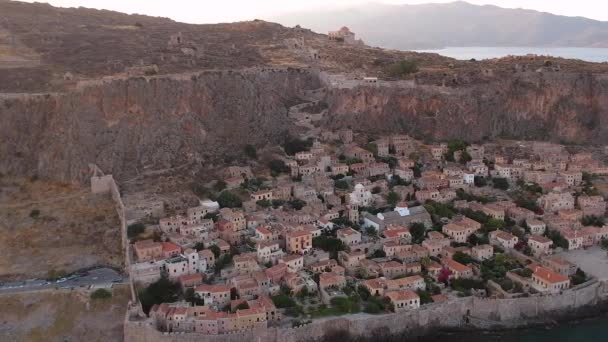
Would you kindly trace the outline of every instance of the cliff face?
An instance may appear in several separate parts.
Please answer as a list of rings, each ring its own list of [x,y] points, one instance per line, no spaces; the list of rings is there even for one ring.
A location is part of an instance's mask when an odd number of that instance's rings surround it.
[[[278,70],[269,69],[238,72],[208,72],[200,74],[165,77],[119,79],[91,84],[79,90],[65,94],[31,95],[0,98],[0,172],[40,176],[67,181],[88,179],[88,163],[96,163],[103,170],[123,180],[146,168],[156,169],[171,168],[191,162],[211,162],[240,152],[244,144],[251,143],[256,144],[277,143],[288,128],[287,108],[301,90],[319,88],[318,78],[307,72],[295,69]]]
[[[249,143],[261,145],[278,143],[292,124],[287,115],[287,109],[303,90],[321,87],[316,74],[294,69],[207,72],[200,74],[122,79],[95,82],[65,94],[6,96],[0,103],[0,173],[36,175],[66,181],[87,179],[89,175],[88,163],[94,163],[120,180],[128,179],[145,169],[156,170],[177,167],[191,162],[214,163],[240,154],[244,145]],[[523,73],[461,88],[451,88],[420,85],[413,88],[366,87],[328,90],[325,100],[330,110],[323,128],[334,129],[350,127],[357,131],[373,134],[392,133],[406,133],[428,141],[461,138],[471,141],[500,137],[594,144],[608,144],[608,78],[602,75],[579,73]]]
[[[524,139],[551,140],[560,142],[608,144],[608,78],[603,75],[584,73],[551,73],[521,72],[508,77],[498,78],[480,84],[459,88],[447,88],[420,86],[411,89],[379,87],[375,88],[338,89],[328,92],[326,100],[329,105],[329,116],[327,124],[332,128],[351,127],[357,131],[405,133],[426,140],[461,138],[471,141],[497,137]]]

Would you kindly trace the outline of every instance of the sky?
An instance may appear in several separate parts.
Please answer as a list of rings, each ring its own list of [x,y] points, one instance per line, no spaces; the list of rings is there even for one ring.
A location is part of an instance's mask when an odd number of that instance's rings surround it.
[[[438,3],[452,2],[454,0],[169,0],[34,0],[23,0],[27,2],[46,2],[55,6],[66,7],[77,7],[81,6],[93,8],[113,10],[131,14],[136,13],[157,16],[168,17],[177,21],[192,23],[208,23],[229,22],[256,19],[267,19],[282,13],[321,8],[346,6],[364,3],[377,2],[392,4],[416,4],[433,2]],[[582,16],[598,20],[608,21],[608,0],[467,0],[467,2],[481,5],[490,4],[510,8],[523,8],[571,16]]]

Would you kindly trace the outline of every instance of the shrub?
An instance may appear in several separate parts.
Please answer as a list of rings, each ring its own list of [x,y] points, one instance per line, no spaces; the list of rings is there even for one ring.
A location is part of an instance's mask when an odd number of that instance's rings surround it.
[[[94,300],[101,299],[105,299],[110,298],[112,297],[112,293],[109,290],[105,289],[98,289],[91,293],[90,298]]]
[[[247,302],[242,302],[244,303],[241,303],[235,307],[235,311],[238,310],[245,310],[250,308]]]
[[[272,202],[266,199],[262,200],[259,200],[255,203],[259,206],[263,208],[267,208],[271,206],[272,204]]]
[[[391,77],[395,77],[402,78],[418,71],[418,66],[416,60],[402,60],[388,67],[387,74]]]
[[[462,252],[455,252],[453,256],[453,260],[465,265],[467,265],[473,262],[474,261],[472,257],[469,255]]]
[[[40,210],[36,209],[35,209],[30,212],[29,216],[34,219],[38,218],[40,215]]]

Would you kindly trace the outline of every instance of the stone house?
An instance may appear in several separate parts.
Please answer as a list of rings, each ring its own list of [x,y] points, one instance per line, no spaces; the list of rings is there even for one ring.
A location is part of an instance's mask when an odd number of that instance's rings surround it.
[[[346,285],[346,278],[342,275],[337,274],[333,272],[324,272],[319,275],[319,288],[323,290],[330,287],[341,288]]]
[[[485,244],[481,245],[475,246],[471,248],[471,255],[475,260],[479,261],[483,261],[489,259],[493,256],[494,252],[493,246],[488,244]]]
[[[362,251],[354,251],[350,252],[340,251],[338,255],[338,260],[341,265],[348,270],[351,270],[359,266],[360,261],[366,259],[366,254]]]
[[[532,284],[533,288],[540,292],[558,293],[569,288],[570,286],[570,281],[568,277],[556,272],[538,265],[529,265],[528,267],[533,271],[532,278]]]
[[[559,172],[559,174],[560,178],[561,176],[565,182],[570,186],[577,186],[581,184],[582,182],[582,172],[580,171],[563,171]]]
[[[489,233],[490,243],[501,246],[506,249],[513,249],[519,240],[517,237],[507,232],[501,230],[497,230]]]
[[[286,234],[285,238],[286,242],[286,248],[288,253],[292,253],[303,254],[308,252],[312,247],[312,233],[309,231],[303,229],[301,230],[293,231]]]
[[[546,212],[556,212],[563,209],[574,209],[574,197],[568,192],[551,192],[551,193],[544,195],[539,198],[538,203]]]
[[[444,265],[451,273],[451,278],[455,279],[466,278],[470,278],[474,275],[471,267],[462,264],[457,262],[452,259],[448,258],[444,258],[442,261]]]
[[[271,201],[273,198],[273,191],[271,190],[258,190],[260,191],[253,192],[250,196],[252,200],[257,202],[258,201],[264,200]]]
[[[425,203],[430,200],[431,201],[433,201],[438,202],[440,198],[440,192],[437,190],[419,190],[415,192],[415,197],[417,201],[421,203]]]
[[[204,300],[205,305],[214,305],[220,307],[231,304],[230,303],[231,298],[230,293],[231,287],[227,285],[213,285],[201,284],[195,288],[195,294],[200,298]]]
[[[543,256],[541,259],[541,264],[546,267],[554,271],[566,276],[570,276],[575,274],[578,267],[574,264],[562,258],[557,256],[552,255],[550,256]]]
[[[139,262],[157,260],[163,258],[163,245],[159,242],[155,242],[150,239],[137,241],[133,244],[133,248]]]
[[[529,221],[533,220],[536,216],[534,212],[528,209],[520,207],[512,207],[507,209],[506,214],[507,216],[518,224],[520,224],[525,221]]]
[[[531,219],[533,220],[527,220],[526,223],[527,225],[530,230],[531,234],[538,235],[543,235],[546,229],[546,225],[543,221],[535,219]]]
[[[352,246],[357,245],[361,243],[361,233],[357,231],[352,228],[348,227],[348,228],[341,229],[336,232],[336,235],[339,240],[342,241],[345,246]]]
[[[542,255],[550,254],[553,241],[543,236],[537,235],[532,235],[528,237],[528,244],[530,247],[534,256],[538,257]]]
[[[583,247],[584,238],[582,234],[579,233],[579,231],[571,229],[565,229],[560,231],[560,233],[568,242],[568,250],[570,250],[579,249]]]
[[[606,203],[603,197],[599,195],[595,196],[580,195],[577,200],[580,208],[583,212],[583,216],[592,216],[603,217],[606,212]]]
[[[363,161],[365,163],[370,163],[375,161],[375,159],[373,153],[369,151],[357,146],[352,146],[354,147],[347,148],[344,153],[344,155],[348,158],[359,159]]]
[[[386,295],[389,299],[392,305],[395,312],[399,312],[407,310],[416,309],[420,307],[420,297],[414,292],[410,290],[403,290],[399,291],[394,291],[390,292]]]
[[[369,206],[373,203],[374,199],[371,191],[365,189],[365,187],[361,184],[357,184],[355,187],[353,192],[349,194],[348,201],[349,204],[361,206]]]
[[[399,168],[395,168],[393,173],[395,176],[399,176],[402,180],[404,180],[408,182],[412,181],[414,178],[414,173],[412,169],[408,168],[407,168],[397,167]]]

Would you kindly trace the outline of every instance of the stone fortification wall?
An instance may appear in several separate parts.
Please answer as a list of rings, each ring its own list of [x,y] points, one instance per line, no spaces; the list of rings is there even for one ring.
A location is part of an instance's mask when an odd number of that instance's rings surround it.
[[[258,341],[281,342],[293,342],[308,341],[323,337],[326,333],[336,330],[348,330],[353,334],[367,336],[379,331],[394,333],[409,331],[418,334],[422,334],[432,329],[444,328],[453,328],[486,329],[498,327],[512,328],[558,317],[562,315],[572,314],[583,308],[608,300],[608,282],[591,281],[557,295],[542,295],[510,299],[490,299],[470,297],[457,299],[442,303],[427,305],[420,309],[402,313],[373,316],[364,314],[314,322],[298,328],[269,328],[224,335],[212,336],[196,334],[169,334],[159,332],[146,322],[125,322],[125,342],[183,342],[198,341],[227,342]]]
[[[117,184],[112,175],[105,175],[103,176],[95,176],[91,177],[91,191],[96,194],[109,193],[111,196],[115,206],[120,222],[122,250],[124,251],[124,267],[125,273],[129,272],[131,263],[130,256],[131,254],[129,249],[130,247],[129,241],[127,235],[127,226],[125,206],[122,200],[120,191]],[[131,276],[129,277],[129,282],[131,293],[131,298],[134,303],[136,300],[134,287]]]

